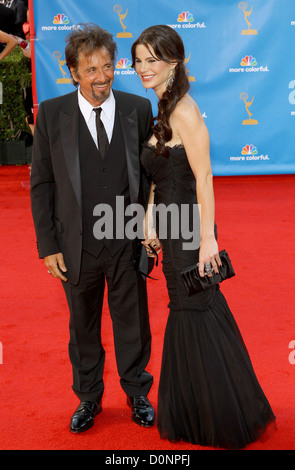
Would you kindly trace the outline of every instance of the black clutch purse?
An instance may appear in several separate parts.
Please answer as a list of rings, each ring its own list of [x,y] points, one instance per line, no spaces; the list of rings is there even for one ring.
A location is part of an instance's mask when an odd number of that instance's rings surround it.
[[[208,288],[212,286],[220,283],[226,279],[233,277],[235,274],[234,270],[232,266],[231,261],[226,251],[222,249],[219,254],[222,265],[218,267],[219,273],[216,273],[213,271],[211,276],[206,275],[203,277],[200,276],[198,267],[200,263],[197,263],[181,270],[180,272],[185,288],[187,292],[188,296],[190,296],[203,291]]]

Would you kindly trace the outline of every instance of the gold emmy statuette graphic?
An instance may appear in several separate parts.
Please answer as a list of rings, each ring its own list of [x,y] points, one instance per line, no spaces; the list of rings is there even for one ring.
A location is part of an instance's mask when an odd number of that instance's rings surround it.
[[[66,62],[65,60],[61,60],[62,56],[62,53],[59,51],[55,51],[54,50],[53,55],[57,60],[59,64],[59,66],[63,76],[63,78],[61,78],[57,79],[56,83],[59,84],[72,84],[72,79],[70,78],[65,78],[65,76],[67,72],[63,70],[63,66],[64,66]]]
[[[123,20],[126,18],[128,11],[128,7],[127,9],[125,13],[126,14],[122,14],[122,6],[117,4],[112,9],[118,14],[121,25],[123,29],[123,32],[119,33],[117,33],[116,37],[119,38],[131,38],[133,37],[132,33],[129,33],[124,30],[126,30],[126,26],[123,24]]]
[[[251,29],[251,24],[248,18],[251,14],[253,9],[253,6],[252,6],[250,11],[246,11],[246,10],[248,6],[247,2],[243,1],[239,3],[239,8],[243,11],[245,20],[248,26],[248,29],[242,30],[241,34],[244,35],[256,35],[258,34],[257,30],[253,29]]]
[[[257,125],[258,123],[258,121],[254,119],[250,118],[252,117],[252,114],[249,109],[253,103],[254,97],[252,98],[251,102],[247,101],[248,99],[248,94],[246,93],[242,93],[240,94],[240,98],[245,104],[246,110],[248,114],[249,118],[250,119],[243,120],[242,124],[245,125]]]
[[[191,82],[195,82],[196,80],[194,76],[188,76],[188,80]],[[186,58],[184,62],[185,62],[186,65],[189,61],[191,57],[191,53],[190,53],[188,58]]]

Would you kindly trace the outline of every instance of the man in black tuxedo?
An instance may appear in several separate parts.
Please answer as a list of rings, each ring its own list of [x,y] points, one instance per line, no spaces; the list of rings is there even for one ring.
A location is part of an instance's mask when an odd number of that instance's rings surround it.
[[[40,103],[35,130],[31,176],[31,201],[39,254],[51,275],[61,280],[67,297],[70,313],[70,330],[69,353],[73,371],[73,389],[80,400],[80,404],[72,417],[70,426],[71,432],[81,432],[93,425],[95,416],[101,411],[101,401],[104,389],[103,374],[105,353],[101,340],[101,316],[106,278],[108,289],[108,302],[113,325],[115,351],[120,382],[132,411],[132,420],[143,426],[152,426],[155,421],[155,412],[147,397],[153,381],[152,376],[146,370],[150,355],[151,338],[147,302],[145,277],[135,268],[136,243],[125,235],[112,239],[99,239],[101,234],[93,229],[97,218],[92,214],[97,204],[105,204],[113,210],[116,218],[116,196],[123,198],[125,208],[131,203],[145,204],[149,189],[141,169],[139,154],[143,143],[149,136],[152,115],[150,102],[146,99],[130,94],[112,90],[116,46],[111,34],[95,25],[84,25],[67,36],[66,61],[75,85],[80,87],[77,91]],[[146,251],[142,250],[141,259],[147,261]],[[97,108],[102,108],[100,117]]]

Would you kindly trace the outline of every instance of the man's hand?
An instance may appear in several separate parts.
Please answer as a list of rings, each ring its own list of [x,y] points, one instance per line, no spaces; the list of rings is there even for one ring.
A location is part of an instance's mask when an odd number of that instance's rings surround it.
[[[43,258],[44,263],[48,270],[48,273],[52,275],[54,277],[61,280],[66,282],[67,278],[61,274],[67,272],[67,269],[65,265],[64,260],[62,253],[58,253],[56,254],[50,255],[46,257]]]

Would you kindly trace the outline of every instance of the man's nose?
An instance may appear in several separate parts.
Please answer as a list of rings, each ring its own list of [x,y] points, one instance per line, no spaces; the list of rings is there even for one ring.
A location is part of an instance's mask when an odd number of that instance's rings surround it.
[[[102,83],[106,83],[105,82],[108,77],[106,71],[102,69],[98,69],[96,75],[96,80]]]

